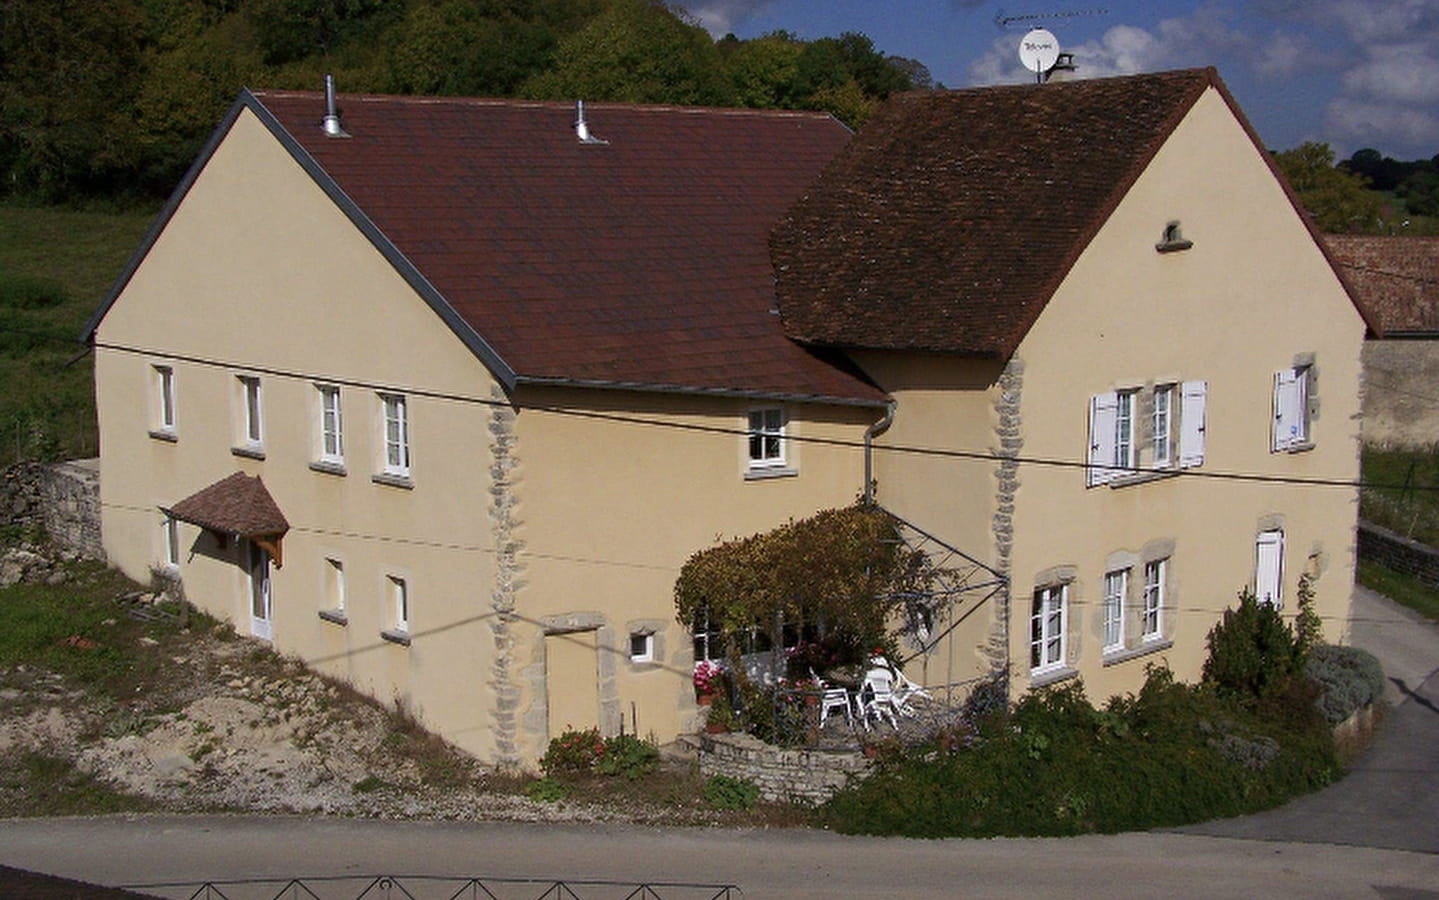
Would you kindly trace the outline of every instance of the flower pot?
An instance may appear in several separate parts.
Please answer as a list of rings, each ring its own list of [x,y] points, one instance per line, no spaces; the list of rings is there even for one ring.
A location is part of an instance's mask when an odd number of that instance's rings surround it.
[[[711,734],[716,734],[725,733],[730,730],[727,724],[719,722],[714,722],[710,723],[706,723],[705,728],[706,733]]]
[[[715,696],[713,692],[702,692],[697,694],[697,703],[699,706],[706,707],[711,705]]]

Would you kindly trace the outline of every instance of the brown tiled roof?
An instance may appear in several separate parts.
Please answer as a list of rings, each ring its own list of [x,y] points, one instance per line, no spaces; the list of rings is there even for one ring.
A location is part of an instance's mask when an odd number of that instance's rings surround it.
[[[288,531],[289,523],[259,477],[237,472],[181,500],[165,511],[175,518],[216,532],[235,534],[245,537],[282,535]]]
[[[1372,311],[1386,335],[1413,333],[1439,334],[1439,237],[1422,237],[1327,235],[1325,239],[1332,257],[1345,275],[1358,300]]]
[[[1007,357],[1018,345],[1081,252],[1184,115],[1208,86],[1223,88],[1212,68],[1059,83],[906,94],[891,97],[775,230],[771,242],[780,308],[786,330],[795,339],[817,345],[927,350]]]
[[[346,139],[322,134],[322,94],[258,90],[252,106],[315,173],[343,193],[336,198],[378,231],[378,245],[390,244],[434,291],[431,301],[463,338],[472,330],[478,352],[512,381],[579,383],[828,398],[845,402],[882,403],[880,390],[786,339],[776,314],[767,245],[768,231],[851,135],[839,122],[824,114],[586,104],[590,131],[607,144],[583,144],[577,139],[573,104],[343,95],[338,99]]]

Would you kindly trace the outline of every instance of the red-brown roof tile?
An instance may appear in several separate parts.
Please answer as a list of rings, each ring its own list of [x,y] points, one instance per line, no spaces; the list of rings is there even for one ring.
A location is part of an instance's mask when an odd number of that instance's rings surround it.
[[[288,531],[289,523],[259,477],[237,472],[180,501],[165,511],[174,518],[217,532],[249,536],[265,536],[282,535]]]
[[[256,102],[422,276],[456,314],[521,381],[583,383],[826,398],[847,402],[882,403],[882,391],[786,339],[776,314],[767,242],[769,229],[851,136],[841,124],[824,114],[586,104],[588,126],[608,144],[583,144],[576,138],[573,105],[514,101],[341,95],[338,103],[346,138],[327,138],[322,131],[322,94],[257,90]]]
[[[1358,299],[1378,318],[1383,333],[1387,335],[1414,333],[1439,334],[1439,237],[1328,235],[1324,238],[1332,256],[1346,277]]]
[[[1204,89],[1221,84],[1211,68],[1139,76],[900,95],[890,98],[780,224],[771,239],[780,308],[787,334],[816,345],[928,350],[1003,357],[1011,354],[1094,234]]]

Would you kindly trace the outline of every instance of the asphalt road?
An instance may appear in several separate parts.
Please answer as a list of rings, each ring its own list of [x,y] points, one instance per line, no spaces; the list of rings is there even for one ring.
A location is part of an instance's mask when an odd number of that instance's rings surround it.
[[[627,882],[700,882],[738,885],[747,900],[758,898],[1064,898],[1068,897],[1143,898],[1271,897],[1439,900],[1439,675],[1439,629],[1364,591],[1356,600],[1353,640],[1382,656],[1397,704],[1379,738],[1356,771],[1332,788],[1268,813],[1171,832],[1073,838],[926,841],[846,837],[821,832],[682,829],[237,817],[134,817],[0,821],[0,863],[115,887],[262,877],[412,875]],[[167,897],[191,897],[192,889],[146,890]],[[263,896],[276,897],[279,881]]]

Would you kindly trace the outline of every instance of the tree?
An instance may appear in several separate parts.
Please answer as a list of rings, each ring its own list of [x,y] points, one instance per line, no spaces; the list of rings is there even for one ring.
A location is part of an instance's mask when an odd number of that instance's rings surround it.
[[[1296,148],[1275,154],[1275,162],[1320,230],[1332,233],[1361,233],[1374,230],[1380,218],[1380,202],[1370,190],[1364,177],[1336,167],[1332,149],[1326,143],[1306,142]]]
[[[804,45],[785,33],[774,33],[743,42],[734,39],[732,35],[721,41],[719,47],[738,104],[752,108],[793,108],[799,98],[798,83],[799,61]]]
[[[704,29],[681,20],[665,4],[651,0],[615,0],[610,8],[579,30],[558,43],[552,69],[528,80],[520,89],[521,95],[539,99],[587,99],[637,103],[668,103],[698,105],[730,105],[734,100],[717,48]]]

